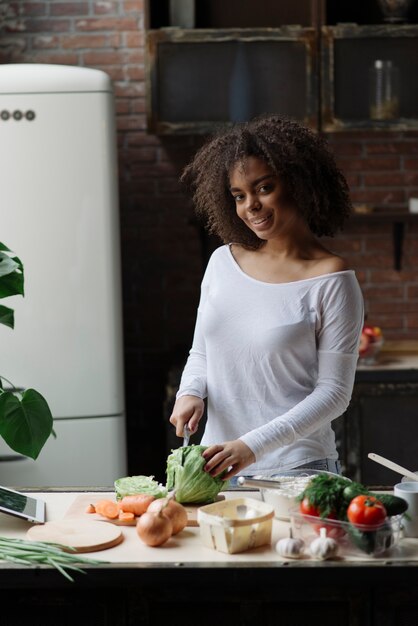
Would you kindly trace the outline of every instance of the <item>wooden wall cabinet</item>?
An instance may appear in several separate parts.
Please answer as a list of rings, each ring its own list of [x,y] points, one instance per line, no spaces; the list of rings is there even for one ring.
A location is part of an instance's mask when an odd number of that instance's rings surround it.
[[[418,25],[385,25],[363,26],[352,24],[341,24],[334,27],[323,27],[321,33],[322,60],[321,75],[321,128],[328,132],[341,130],[368,129],[376,129],[405,130],[418,128],[418,83],[416,79],[418,71]],[[383,64],[391,70],[390,82],[386,82]]]
[[[318,74],[315,29],[289,26],[276,29],[193,29],[187,30],[172,28],[149,31],[147,37],[147,95],[148,129],[158,134],[175,133],[210,133],[218,126],[247,120],[264,113],[278,113],[291,116],[314,128],[318,127]]]

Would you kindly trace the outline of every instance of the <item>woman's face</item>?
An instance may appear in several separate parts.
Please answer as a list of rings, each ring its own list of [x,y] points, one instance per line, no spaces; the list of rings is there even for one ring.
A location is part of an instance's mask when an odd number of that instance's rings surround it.
[[[264,160],[252,156],[244,159],[232,167],[229,178],[230,186],[230,191],[234,199],[238,217],[261,239],[266,240],[289,234],[292,230],[300,225],[302,220],[300,214],[294,205],[286,199],[285,192],[279,178],[271,169]]]

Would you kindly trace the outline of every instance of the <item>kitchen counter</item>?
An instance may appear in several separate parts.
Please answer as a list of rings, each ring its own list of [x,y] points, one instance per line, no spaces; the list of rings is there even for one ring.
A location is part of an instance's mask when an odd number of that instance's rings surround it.
[[[418,539],[402,540],[398,547],[384,557],[340,559],[322,562],[312,560],[288,561],[280,558],[270,545],[239,554],[226,555],[201,545],[198,528],[187,528],[160,548],[151,548],[142,544],[133,527],[124,527],[124,541],[114,548],[84,555],[102,561],[98,566],[82,566],[86,574],[74,574],[75,582],[71,583],[50,567],[32,568],[0,562],[0,594],[3,616],[10,614],[10,623],[5,616],[1,624],[22,624],[32,618],[36,606],[42,613],[42,619],[35,623],[43,626],[56,625],[58,612],[67,619],[64,624],[80,621],[80,613],[85,619],[82,623],[117,626],[131,624],[159,626],[165,620],[184,626],[199,624],[248,624],[261,617],[266,624],[294,625],[309,619],[310,624],[335,625],[335,619],[341,624],[364,626],[400,624],[401,613],[413,623],[418,623],[418,605],[415,592],[418,581]],[[62,519],[78,494],[52,490],[35,494],[46,501],[48,520]],[[0,535],[23,538],[29,525],[22,521],[0,515]],[[273,546],[280,537],[287,536],[288,524],[273,520]],[[258,498],[258,492],[227,491],[226,498],[245,495]],[[19,603],[20,621],[16,621],[15,603]]]

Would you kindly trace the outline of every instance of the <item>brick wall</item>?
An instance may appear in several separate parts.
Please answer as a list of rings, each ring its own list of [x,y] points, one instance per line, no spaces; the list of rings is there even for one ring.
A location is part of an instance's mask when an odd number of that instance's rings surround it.
[[[126,389],[129,465],[130,473],[154,474],[162,480],[165,466],[167,430],[163,407],[169,371],[183,359],[191,341],[200,280],[205,256],[201,229],[194,219],[190,202],[182,195],[177,182],[178,174],[198,146],[198,140],[190,137],[157,137],[146,134],[144,66],[144,0],[86,0],[77,2],[32,0],[0,3],[0,17],[6,13],[6,23],[0,31],[0,63],[52,63],[85,66],[105,70],[113,79],[116,98],[122,251]],[[393,270],[392,223],[385,221],[354,221],[344,234],[328,242],[331,247],[345,256],[357,272],[364,291],[369,321],[382,326],[388,339],[418,339],[418,220],[406,225],[402,271]],[[405,209],[408,197],[418,194],[418,133],[347,134],[331,135],[330,140],[351,187],[354,201],[397,210]]]

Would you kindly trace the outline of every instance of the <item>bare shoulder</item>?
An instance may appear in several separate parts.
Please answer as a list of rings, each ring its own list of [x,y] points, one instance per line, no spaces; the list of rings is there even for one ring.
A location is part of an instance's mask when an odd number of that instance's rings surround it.
[[[350,269],[345,259],[339,256],[331,254],[329,254],[318,259],[315,264],[315,271],[314,269],[316,275],[327,274],[337,272],[345,271]]]

